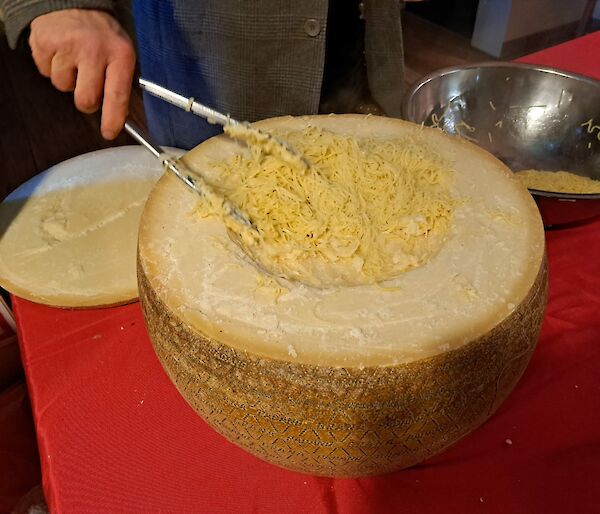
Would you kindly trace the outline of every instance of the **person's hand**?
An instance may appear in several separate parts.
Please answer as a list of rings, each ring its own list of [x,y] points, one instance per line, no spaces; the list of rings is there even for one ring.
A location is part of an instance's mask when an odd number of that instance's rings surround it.
[[[103,137],[107,139],[114,139],[123,127],[127,114],[132,81],[135,65],[135,52],[131,40],[115,19],[109,13],[93,10],[65,9],[42,15],[32,20],[29,42],[35,64],[42,75],[50,78],[53,85],[59,90],[65,92],[74,91],[75,106],[82,112],[91,113],[98,110],[102,100],[102,118],[101,129]]]

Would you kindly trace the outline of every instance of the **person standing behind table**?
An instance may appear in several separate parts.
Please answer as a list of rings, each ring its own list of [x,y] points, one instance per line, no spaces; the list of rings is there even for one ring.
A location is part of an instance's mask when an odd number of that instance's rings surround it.
[[[236,0],[133,0],[132,6],[140,64],[143,77],[186,95],[194,95],[197,100],[242,120],[254,120],[285,114],[298,115],[325,112],[355,111],[363,98],[370,96],[389,116],[399,116],[404,73],[402,40],[400,19],[401,3],[397,0],[293,0],[261,0],[241,2]],[[102,107],[102,136],[112,140],[121,130],[126,117],[136,58],[133,43],[113,15],[115,6],[111,0],[0,0],[0,12],[4,17],[9,44],[14,48],[19,40],[27,38],[37,67],[60,91],[74,91],[74,101],[79,110],[90,114]],[[160,144],[190,148],[221,130],[205,121],[146,94],[144,101],[149,131]]]

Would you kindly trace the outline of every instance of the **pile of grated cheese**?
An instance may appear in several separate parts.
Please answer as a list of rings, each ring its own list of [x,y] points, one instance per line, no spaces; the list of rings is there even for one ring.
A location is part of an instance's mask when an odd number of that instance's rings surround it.
[[[530,169],[515,172],[516,177],[528,188],[543,191],[562,193],[589,194],[596,194],[600,193],[600,181],[587,177],[564,171],[546,171]]]
[[[359,138],[332,132],[312,125],[301,130],[272,132],[301,152],[310,164],[309,169],[257,145],[252,145],[249,152],[234,155],[226,161],[212,163],[218,179],[210,182],[217,191],[246,212],[261,234],[256,244],[249,244],[249,239],[242,239],[241,246],[260,266],[272,274],[318,287],[375,283],[390,279],[429,260],[441,248],[450,223],[454,204],[450,189],[452,174],[450,167],[419,134],[392,139],[380,137]],[[198,206],[201,216],[218,215],[206,201]]]

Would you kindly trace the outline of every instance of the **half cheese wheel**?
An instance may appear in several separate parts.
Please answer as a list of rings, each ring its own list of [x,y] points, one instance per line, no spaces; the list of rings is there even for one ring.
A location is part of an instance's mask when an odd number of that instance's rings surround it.
[[[137,289],[135,265],[138,227],[142,210],[149,192],[163,172],[160,164],[142,148],[136,146],[101,150],[76,157],[53,167],[24,184],[8,196],[0,206],[0,286],[25,299],[58,307],[99,307],[126,303],[137,299]]]
[[[542,320],[546,294],[546,276],[543,224],[531,196],[499,160],[472,144],[431,129],[387,118],[346,115],[272,119],[255,124],[263,129],[298,130],[310,123],[344,135],[392,138],[406,134],[420,135],[454,168],[452,192],[457,201],[445,244],[427,263],[382,284],[320,288],[270,277],[233,242],[219,219],[197,216],[197,197],[186,192],[170,175],[162,178],[150,196],[141,220],[138,254],[140,296],[151,340],[164,368],[189,404],[222,435],[259,457],[287,468],[325,476],[356,476],[383,473],[416,464],[452,444],[486,420],[514,387],[533,351]],[[201,171],[243,149],[238,143],[221,136],[206,141],[183,157],[187,165]]]

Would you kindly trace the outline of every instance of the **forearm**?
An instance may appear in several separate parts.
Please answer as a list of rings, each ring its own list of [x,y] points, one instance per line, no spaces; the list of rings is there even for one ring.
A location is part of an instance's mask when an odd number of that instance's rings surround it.
[[[39,16],[56,10],[77,8],[102,10],[112,12],[113,8],[113,0],[0,0],[0,16],[5,24],[6,33],[9,44],[12,48],[15,48],[23,31],[28,27],[32,20]]]

